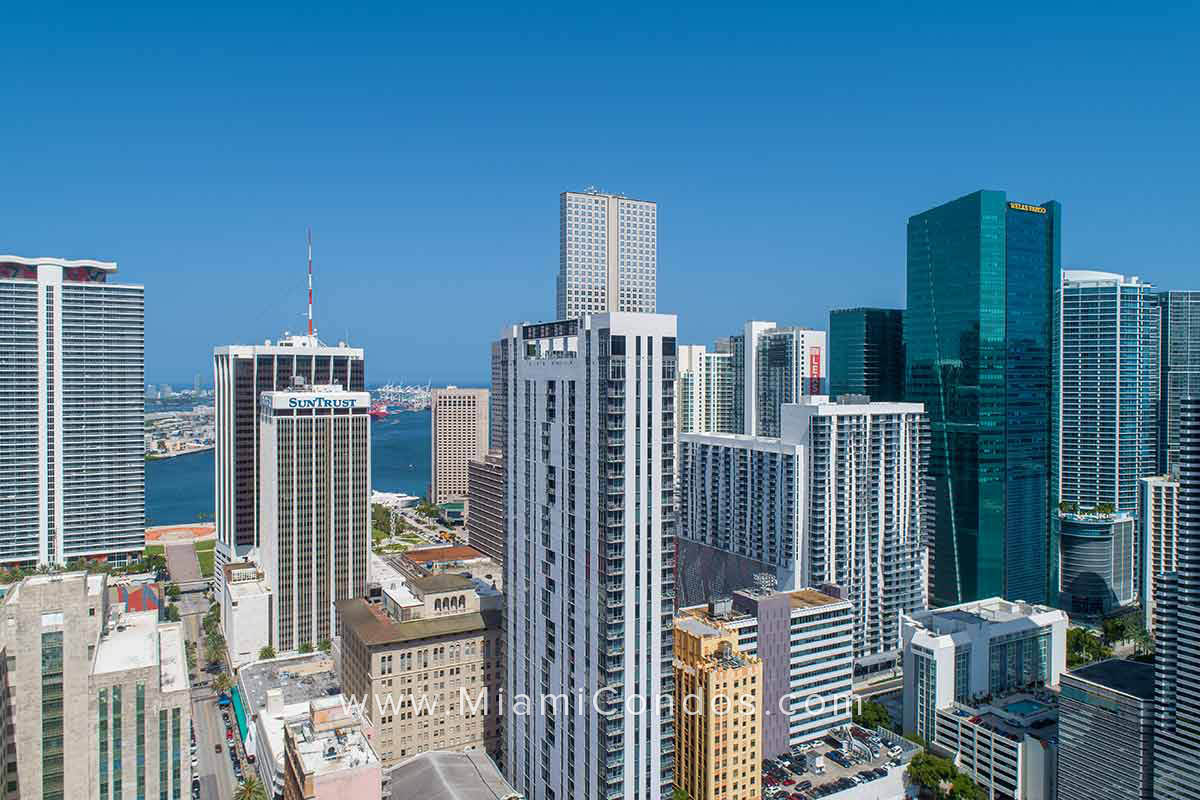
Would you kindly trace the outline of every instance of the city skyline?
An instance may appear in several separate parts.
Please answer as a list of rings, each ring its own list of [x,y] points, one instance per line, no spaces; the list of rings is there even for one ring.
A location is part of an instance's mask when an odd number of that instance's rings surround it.
[[[403,10],[367,6],[360,15],[329,9],[299,15],[217,9],[198,15],[163,8],[132,17],[77,8],[66,25],[46,21],[38,8],[15,9],[9,20],[13,35],[0,63],[27,79],[0,90],[23,122],[0,131],[0,149],[24,155],[1,166],[4,253],[117,260],[127,280],[148,286],[147,377],[188,384],[218,343],[257,341],[303,330],[306,305],[305,228],[313,227],[317,327],[325,341],[345,340],[376,353],[369,380],[483,382],[479,347],[505,322],[551,319],[559,254],[557,208],[561,191],[598,187],[658,203],[657,309],[679,316],[680,342],[710,342],[744,319],[764,318],[823,328],[831,308],[904,304],[904,220],[924,209],[982,187],[1007,189],[1017,199],[1056,197],[1066,208],[1063,266],[1141,275],[1161,289],[1187,289],[1197,262],[1187,237],[1197,165],[1189,155],[1200,118],[1181,98],[1196,95],[1196,58],[1184,43],[1195,12],[1120,20],[1088,14],[997,20],[966,8],[925,9],[924,19],[888,9],[872,11],[870,30],[854,10],[695,12],[685,21],[643,8],[633,31],[618,12],[554,18],[535,8],[514,20],[483,9],[464,21],[446,10],[410,18]],[[610,64],[573,58],[579,49],[616,48],[625,56]]]

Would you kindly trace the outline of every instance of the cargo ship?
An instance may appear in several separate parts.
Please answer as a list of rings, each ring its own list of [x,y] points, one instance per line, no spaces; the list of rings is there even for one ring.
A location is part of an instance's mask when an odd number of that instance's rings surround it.
[[[388,416],[389,412],[388,407],[381,403],[376,403],[371,405],[368,411],[369,416],[377,420]]]

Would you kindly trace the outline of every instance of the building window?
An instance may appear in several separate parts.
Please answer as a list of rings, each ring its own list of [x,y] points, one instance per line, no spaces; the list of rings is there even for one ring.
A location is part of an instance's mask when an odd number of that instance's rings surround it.
[[[43,632],[41,641],[42,709],[42,797],[46,800],[62,800],[64,775],[63,756],[63,632]]]

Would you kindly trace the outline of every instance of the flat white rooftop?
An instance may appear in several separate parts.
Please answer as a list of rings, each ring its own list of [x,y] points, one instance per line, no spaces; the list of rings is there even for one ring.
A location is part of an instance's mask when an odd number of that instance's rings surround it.
[[[188,689],[186,656],[182,623],[165,623],[158,627],[161,692],[169,692]]]
[[[93,673],[97,675],[140,669],[157,666],[159,662],[158,631],[158,610],[130,613],[116,613],[111,615],[107,633],[102,635],[96,652]]]

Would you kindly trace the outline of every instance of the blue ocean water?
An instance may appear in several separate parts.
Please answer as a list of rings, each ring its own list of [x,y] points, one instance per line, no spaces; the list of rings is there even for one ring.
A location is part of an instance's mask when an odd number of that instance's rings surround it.
[[[372,422],[372,485],[375,490],[424,495],[429,485],[431,472],[431,426],[430,411],[416,412],[393,411],[388,417]],[[145,462],[146,493],[146,515],[149,525],[163,525],[196,522],[202,513],[211,521],[214,508],[214,453],[210,450],[199,453]]]

